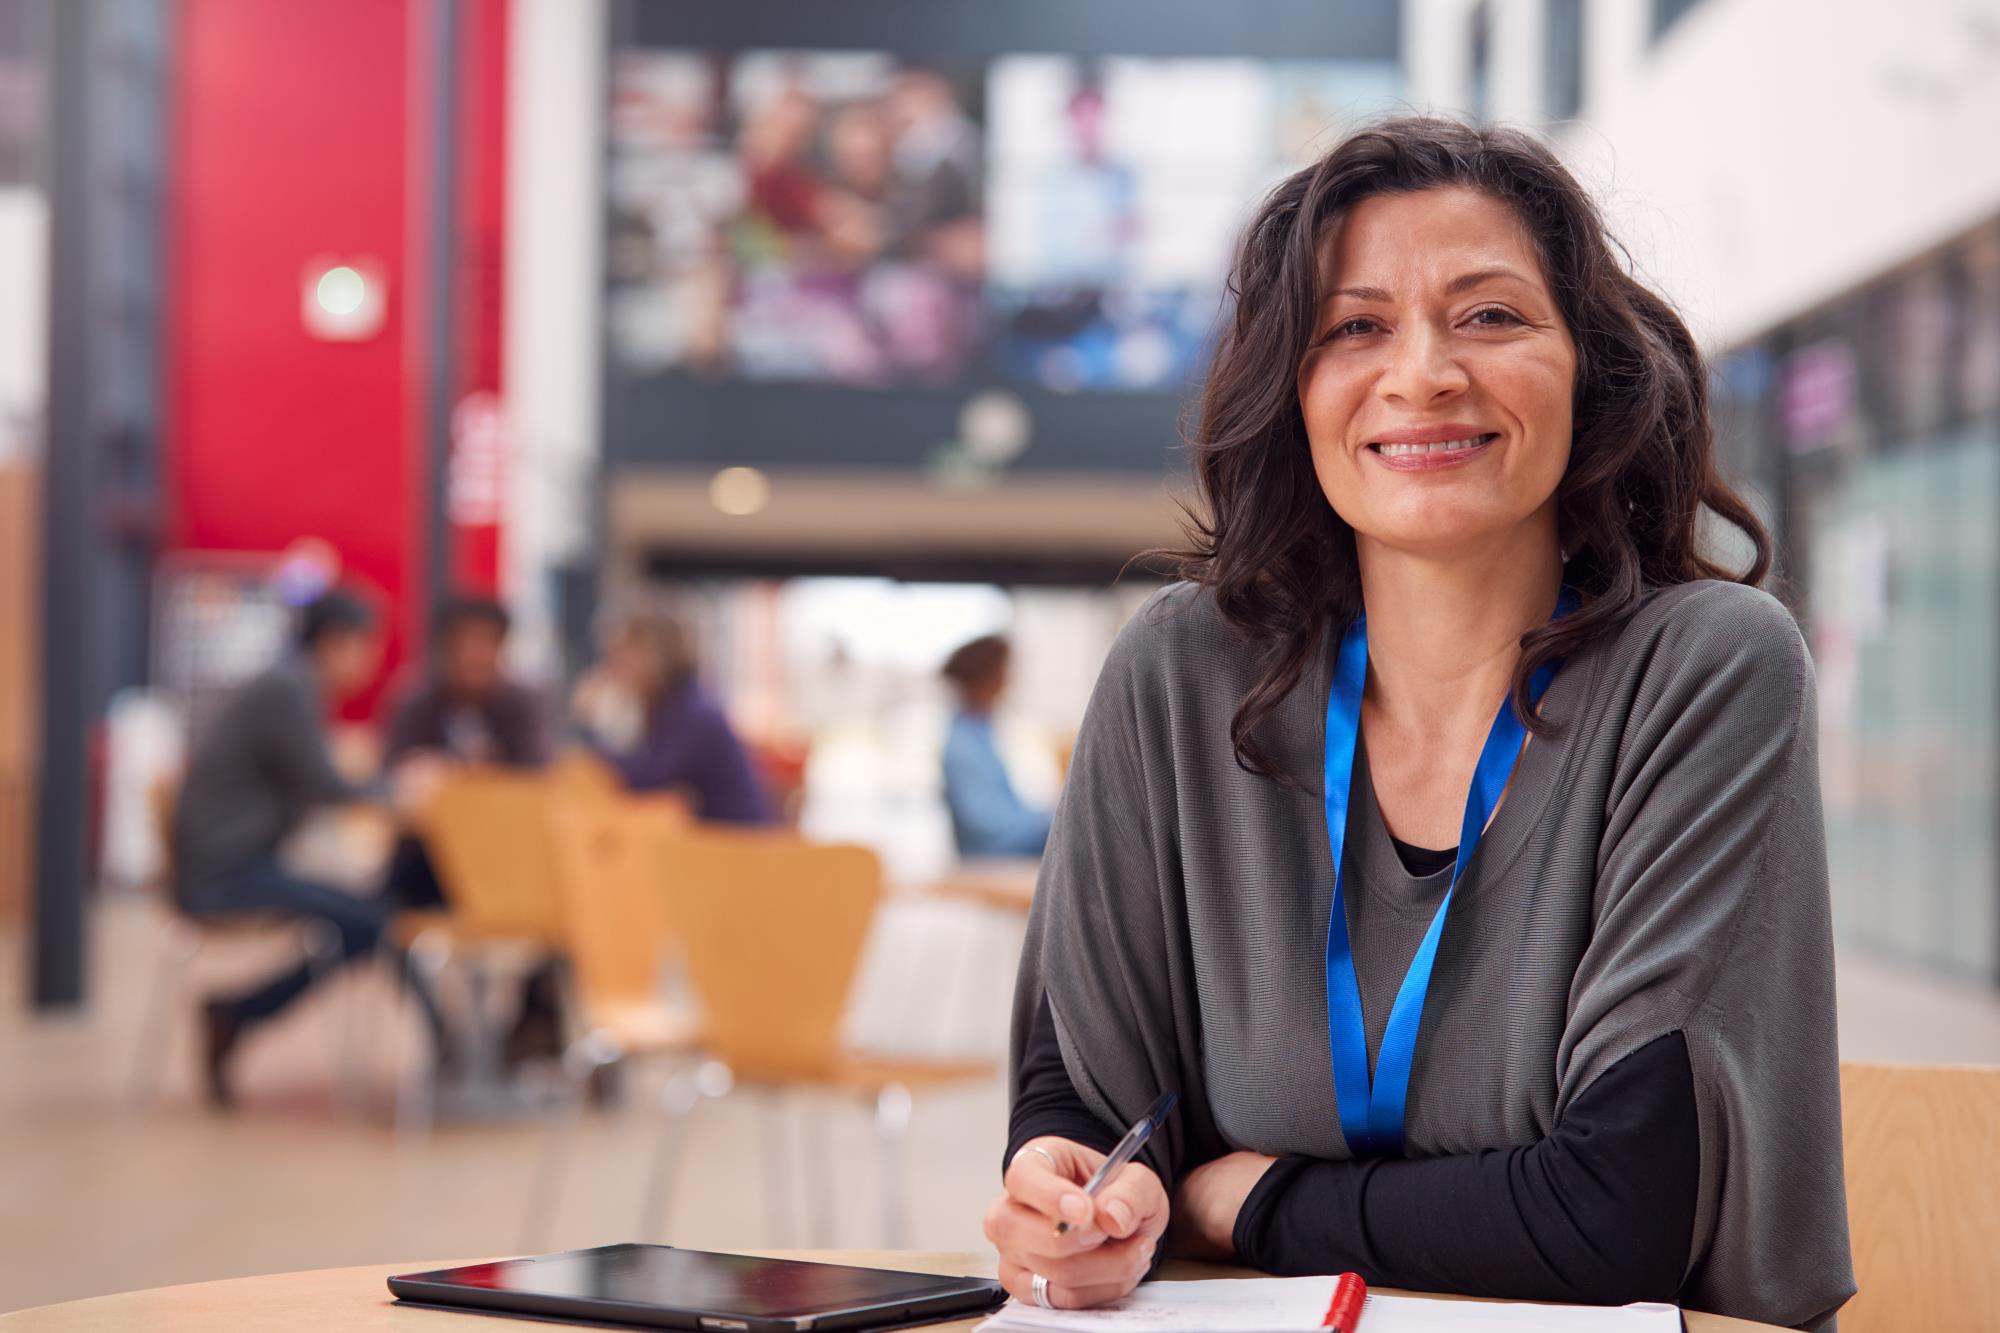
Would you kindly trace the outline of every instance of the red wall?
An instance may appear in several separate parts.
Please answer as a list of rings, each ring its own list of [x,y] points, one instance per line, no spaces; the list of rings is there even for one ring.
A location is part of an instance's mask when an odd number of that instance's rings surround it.
[[[347,572],[377,586],[404,621],[419,589],[422,500],[410,361],[414,286],[421,278],[408,261],[407,113],[410,28],[405,0],[291,0],[277,4],[231,0],[183,0],[179,7],[168,289],[167,378],[173,545],[191,549],[277,551],[303,536],[322,536],[340,552]],[[382,332],[362,343],[320,342],[304,332],[300,311],[300,276],[308,259],[323,253],[374,256],[388,276],[388,316]],[[401,656],[407,623],[393,623],[391,656]]]
[[[430,9],[425,0],[179,0],[166,304],[169,542],[179,549],[272,552],[308,535],[324,538],[341,554],[346,574],[374,586],[390,602],[391,656],[385,679],[422,633],[428,514],[425,456],[428,198],[412,192],[412,167],[429,155],[428,99],[411,74],[429,72]],[[490,244],[491,263],[462,266],[459,385],[498,388],[499,288],[504,128],[504,0],[476,0],[469,10],[463,159],[478,171],[462,190],[461,230]],[[387,274],[387,316],[382,330],[366,342],[329,342],[308,336],[301,321],[301,275],[309,259],[368,256]],[[476,583],[496,562],[498,532],[471,543],[454,539],[453,568]]]
[[[461,8],[464,26],[460,116],[462,131],[457,332],[460,394],[501,396],[503,363],[506,162],[507,38],[507,0],[475,0]],[[449,568],[455,588],[489,594],[499,591],[504,519],[499,507],[504,490],[489,495],[482,484],[480,499],[456,515]],[[506,460],[492,456],[491,441],[484,457],[470,460],[480,481],[504,488]],[[477,441],[454,439],[455,454],[481,449]],[[504,427],[499,430],[498,447],[506,447]]]

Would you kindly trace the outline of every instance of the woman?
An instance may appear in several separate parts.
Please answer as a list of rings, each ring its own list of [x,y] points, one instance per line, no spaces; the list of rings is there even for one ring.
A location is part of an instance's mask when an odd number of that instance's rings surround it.
[[[1073,1308],[1117,1298],[1151,1269],[1161,1243],[1282,1273],[1358,1271],[1383,1285],[1596,1303],[1656,1299],[1786,1325],[1823,1328],[1853,1289],[1844,1210],[1828,903],[1810,664],[1794,622],[1761,590],[1770,544],[1754,515],[1714,472],[1703,360],[1679,317],[1617,264],[1595,207],[1550,152],[1523,133],[1407,117],[1359,132],[1274,190],[1246,232],[1233,278],[1238,304],[1206,386],[1194,465],[1206,508],[1184,570],[1122,633],[1093,694],[1046,856],[1016,1000],[1013,1121],[1004,1186],[985,1223],[1013,1294]],[[1165,1133],[1093,1203],[1078,1188],[1120,1133],[1164,1089],[1181,1095]],[[1702,511],[1738,529],[1748,568],[1735,572],[1697,549]]]
[[[698,819],[752,825],[772,823],[772,812],[749,756],[719,703],[700,683],[689,635],[676,619],[661,613],[645,612],[627,616],[610,635],[604,662],[578,683],[572,710],[628,789],[636,791],[678,791],[689,796]]]

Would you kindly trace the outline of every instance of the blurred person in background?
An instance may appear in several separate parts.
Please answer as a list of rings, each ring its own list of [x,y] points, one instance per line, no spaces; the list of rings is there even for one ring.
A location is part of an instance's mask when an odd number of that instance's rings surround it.
[[[409,764],[532,769],[546,765],[551,754],[543,706],[532,690],[506,678],[502,659],[512,619],[505,607],[489,598],[455,597],[441,607],[435,620],[430,668],[400,699],[392,715],[385,750],[385,766],[394,774]],[[551,966],[543,966],[528,977],[519,1014],[504,1044],[508,1063],[561,1053],[561,1035],[556,1003],[557,981]],[[385,877],[384,895],[397,910],[446,907],[447,903],[434,866],[420,835],[409,831],[399,838]]]
[[[945,795],[958,852],[963,857],[1040,856],[1051,827],[1051,811],[1027,805],[1016,792],[999,751],[993,728],[993,711],[1007,688],[1011,650],[1006,638],[990,634],[964,644],[952,653],[941,670],[958,694],[959,707],[951,723],[942,757]]]
[[[503,656],[512,616],[500,603],[487,598],[460,597],[449,600],[435,618],[432,667],[427,677],[401,697],[393,715],[387,741],[387,761],[392,768],[400,759],[429,751],[465,764],[536,768],[549,762],[549,746],[542,705],[533,691],[505,677]]]
[[[427,675],[406,691],[394,709],[385,748],[385,765],[393,772],[412,762],[441,762],[450,765],[538,768],[549,762],[549,744],[541,705],[531,691],[505,677],[501,659],[512,620],[504,607],[489,599],[453,598],[442,607],[435,622],[432,659]],[[404,907],[435,907],[444,903],[436,876],[419,838],[407,834],[399,843],[387,877],[386,891]]]
[[[905,257],[931,262],[968,281],[979,282],[984,276],[984,238],[980,197],[981,151],[978,128],[960,104],[951,83],[936,71],[913,66],[899,72],[887,101],[888,124],[893,136],[894,185],[888,198],[891,248]]]
[[[386,901],[360,898],[339,888],[293,875],[280,862],[280,846],[314,808],[381,799],[388,784],[361,786],[351,783],[334,764],[324,720],[330,710],[369,687],[381,666],[383,641],[374,611],[357,595],[336,589],[303,608],[295,651],[245,684],[225,706],[196,746],[179,794],[172,826],[174,884],[178,903],[192,917],[252,912],[324,920],[338,930],[341,962],[373,954],[394,908]],[[311,988],[316,973],[304,962],[238,996],[212,998],[204,1005],[207,1089],[212,1103],[225,1107],[234,1103],[227,1067],[243,1035],[285,1010]],[[392,786],[399,809],[418,804],[438,777],[435,761],[405,763]],[[436,1001],[417,978],[408,978],[433,1032],[439,1059],[449,1050]]]
[[[704,821],[756,825],[773,823],[774,813],[749,756],[717,699],[702,685],[689,633],[675,617],[649,610],[627,616],[611,633],[603,662],[577,683],[572,710],[594,748],[614,767],[624,785],[634,792],[669,791],[688,796],[695,816]]]

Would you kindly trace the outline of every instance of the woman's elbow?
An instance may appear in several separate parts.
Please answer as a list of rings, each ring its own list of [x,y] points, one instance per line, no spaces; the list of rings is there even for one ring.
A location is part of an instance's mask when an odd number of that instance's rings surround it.
[[[1567,1299],[1586,1304],[1621,1305],[1639,1302],[1673,1303],[1679,1295],[1685,1277],[1686,1238],[1676,1243],[1663,1236],[1657,1218],[1630,1217],[1607,1221],[1590,1236],[1583,1237],[1589,1258],[1566,1274],[1573,1292]]]

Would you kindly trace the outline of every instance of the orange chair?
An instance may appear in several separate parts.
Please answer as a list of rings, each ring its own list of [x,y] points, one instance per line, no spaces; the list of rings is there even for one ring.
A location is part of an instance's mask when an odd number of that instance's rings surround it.
[[[568,1115],[548,1136],[529,1199],[526,1248],[542,1248],[546,1221],[554,1215],[562,1168],[590,1078],[600,1069],[635,1058],[690,1057],[699,1050],[699,1026],[691,1009],[667,996],[672,947],[661,886],[664,846],[692,822],[686,805],[669,799],[651,797],[610,801],[559,801],[551,812],[566,946],[566,1012],[572,1023],[562,1066],[568,1087]],[[670,1080],[665,1096],[681,1098],[680,1082]]]
[[[461,1029],[462,1059],[473,1102],[504,1101],[499,1068],[499,1039],[487,1020],[486,997],[493,971],[505,966],[528,966],[563,948],[565,933],[551,816],[559,791],[546,774],[494,769],[458,773],[445,780],[426,802],[417,822],[449,909],[399,915],[389,936],[406,950],[409,966],[426,974],[436,989],[450,966],[462,967],[471,994],[470,1021]],[[432,1077],[411,1078],[406,1075],[398,1094],[397,1121],[400,1128],[428,1127],[434,1117],[437,1087]],[[403,1061],[406,1072],[421,1062]]]
[[[549,780],[557,790],[565,795],[583,798],[614,798],[624,790],[618,776],[600,756],[587,748],[570,748],[555,758],[545,771]]]
[[[1847,1063],[1841,1068],[1846,1184],[1858,1293],[1838,1315],[1842,1333],[1920,1329],[1935,1333],[1992,1329],[2000,1306],[2000,1067],[1923,1067]]]
[[[492,769],[459,773],[444,780],[425,804],[417,822],[448,902],[448,913],[406,913],[397,930],[412,940],[430,928],[448,931],[455,942],[513,942],[547,947],[562,941],[562,916],[556,888],[556,854],[548,819],[557,790],[546,776],[533,772]]]
[[[916,1091],[989,1078],[996,1072],[992,1062],[879,1059],[848,1049],[840,1035],[849,992],[883,887],[878,856],[864,847],[815,844],[791,833],[722,830],[711,826],[695,828],[667,841],[663,876],[668,928],[685,949],[689,976],[700,1005],[711,1076],[685,1087],[680,1101],[668,1105],[670,1124],[706,1098],[720,1096],[739,1083],[761,1089],[775,1102],[793,1090],[810,1089],[854,1095],[872,1103],[882,1152],[882,1197],[885,1243],[893,1249],[903,1244],[902,1144]],[[657,1222],[668,1180],[665,1167],[656,1172],[645,1217]],[[823,1228],[829,1191],[822,1161],[818,1181]],[[774,1213],[779,1182],[772,1164]]]

